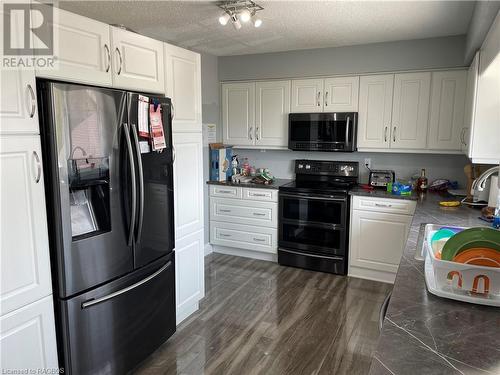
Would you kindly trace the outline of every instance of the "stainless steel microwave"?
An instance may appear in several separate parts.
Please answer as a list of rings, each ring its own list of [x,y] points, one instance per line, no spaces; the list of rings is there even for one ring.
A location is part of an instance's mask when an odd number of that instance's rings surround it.
[[[289,113],[289,133],[288,148],[292,150],[301,151],[322,151],[345,152],[352,152],[357,150],[357,112],[337,112],[335,113]]]

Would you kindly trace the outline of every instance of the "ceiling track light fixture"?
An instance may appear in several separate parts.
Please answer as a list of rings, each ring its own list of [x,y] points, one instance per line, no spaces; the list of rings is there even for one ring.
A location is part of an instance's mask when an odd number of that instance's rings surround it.
[[[259,28],[262,24],[262,19],[258,18],[257,12],[265,9],[251,0],[233,0],[231,1],[221,1],[217,3],[217,6],[224,11],[219,18],[219,23],[224,26],[231,20],[234,28],[238,30],[242,28],[242,23],[248,23],[250,20],[254,27]]]

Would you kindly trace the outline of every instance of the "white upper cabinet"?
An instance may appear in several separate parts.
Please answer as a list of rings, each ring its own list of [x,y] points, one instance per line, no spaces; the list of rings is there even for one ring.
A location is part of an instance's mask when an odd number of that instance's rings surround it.
[[[472,149],[471,144],[473,137],[473,133],[475,114],[476,101],[479,64],[480,54],[479,50],[475,55],[470,67],[469,68],[467,74],[466,96],[465,103],[464,126],[461,132],[460,137],[461,149],[467,156],[471,157],[471,151]]]
[[[324,79],[305,79],[303,80],[292,80],[291,113],[305,112],[323,112],[323,97]]]
[[[223,137],[223,142],[228,145],[253,145],[255,136],[255,83],[226,83],[222,84],[222,107]]]
[[[256,82],[256,98],[255,145],[262,146],[287,146],[288,142],[288,115],[290,111],[290,89],[291,85],[290,81],[273,81],[269,82]]]
[[[394,79],[394,74],[387,75],[361,76],[360,81],[358,131],[358,148],[388,148],[390,144],[391,120]]]
[[[0,70],[0,134],[18,133],[19,134],[39,134],[36,94],[35,74],[34,69],[24,68],[22,69],[10,69]],[[24,35],[23,30],[24,21],[21,12],[15,13],[11,17],[11,28],[14,32],[12,36],[13,42],[18,43],[20,38]],[[3,6],[0,10],[0,29],[3,30],[4,14],[3,16]],[[3,35],[0,39],[0,50],[4,50],[3,39]]]
[[[425,72],[421,73],[412,73],[396,74],[394,81],[394,91],[392,113],[391,148],[422,149],[426,148],[428,121],[431,77],[431,72]]]
[[[175,234],[177,239],[187,235],[203,228],[203,161],[202,150],[203,146],[201,133],[173,133],[173,142],[175,150],[174,173],[174,196]]]
[[[54,51],[55,63],[53,69],[39,69],[35,72],[38,77],[51,78],[85,84],[93,84],[103,86],[112,86],[110,29],[109,25],[59,9],[54,12],[53,30],[54,34]]]
[[[0,176],[1,248],[1,263],[0,303],[2,315],[10,312],[52,293],[50,270],[49,250],[41,151],[39,136],[18,136],[11,135],[4,137],[0,137]]]
[[[429,131],[428,148],[439,150],[460,150],[460,136],[463,128],[464,114],[465,95],[467,72],[463,70],[432,72],[432,79],[431,102],[429,124]]]
[[[472,136],[472,144],[470,155],[473,162],[477,163],[498,164],[500,160],[500,11],[489,31],[480,51],[479,72],[474,121]]]
[[[111,27],[111,31],[112,49],[111,54],[112,58],[113,84],[115,87],[132,90],[164,94],[165,90],[163,43],[159,41],[116,27]]]
[[[324,103],[323,112],[358,112],[359,76],[353,76],[351,77],[340,77],[328,78],[324,80]]]
[[[202,128],[201,79],[201,65],[200,54],[165,43],[164,45],[165,55],[166,96],[171,98],[173,106],[173,132],[201,132]]]

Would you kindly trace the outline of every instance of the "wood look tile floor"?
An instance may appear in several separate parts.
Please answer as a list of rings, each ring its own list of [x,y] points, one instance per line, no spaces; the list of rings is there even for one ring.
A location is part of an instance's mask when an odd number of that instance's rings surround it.
[[[281,266],[275,263],[211,253],[206,259],[206,293],[199,310],[179,326],[177,332],[136,369],[135,374],[145,375],[160,374],[314,374],[367,374],[378,337],[378,319],[380,306],[392,286],[388,284]]]

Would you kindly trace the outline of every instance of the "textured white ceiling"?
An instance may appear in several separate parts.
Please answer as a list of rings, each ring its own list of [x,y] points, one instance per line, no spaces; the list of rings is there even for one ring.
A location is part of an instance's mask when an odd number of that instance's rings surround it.
[[[259,13],[263,21],[263,25],[257,29],[250,24],[244,24],[241,30],[235,30],[231,25],[221,26],[218,22],[218,16],[222,13],[213,2],[201,1],[60,1],[59,6],[64,9],[111,24],[122,24],[142,34],[187,48],[220,56],[272,52],[301,49],[333,47],[391,41],[417,39],[466,34],[474,6],[474,1],[257,1],[265,9]]]

